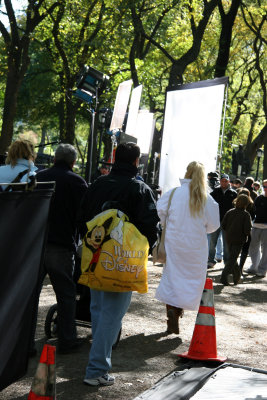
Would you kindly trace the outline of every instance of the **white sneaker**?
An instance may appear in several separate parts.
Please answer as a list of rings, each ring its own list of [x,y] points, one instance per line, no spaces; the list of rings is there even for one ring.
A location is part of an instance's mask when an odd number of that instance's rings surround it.
[[[85,378],[83,382],[88,385],[93,386],[97,386],[101,385],[106,386],[113,385],[115,381],[115,377],[110,375],[107,372],[106,374],[100,377],[94,378]]]

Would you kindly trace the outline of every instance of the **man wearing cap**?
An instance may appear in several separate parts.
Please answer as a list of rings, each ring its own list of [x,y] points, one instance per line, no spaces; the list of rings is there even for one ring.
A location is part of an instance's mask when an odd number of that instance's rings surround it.
[[[226,174],[222,174],[220,180],[220,186],[215,188],[210,194],[219,205],[220,219],[221,222],[227,211],[233,208],[233,200],[238,196],[235,190],[231,188],[229,176]],[[223,230],[222,231],[221,227],[214,232],[210,234],[209,239],[209,247],[208,268],[213,267],[216,263],[215,257],[216,247],[217,242],[220,232],[222,232],[223,244],[223,258],[225,263],[228,257],[227,247]]]

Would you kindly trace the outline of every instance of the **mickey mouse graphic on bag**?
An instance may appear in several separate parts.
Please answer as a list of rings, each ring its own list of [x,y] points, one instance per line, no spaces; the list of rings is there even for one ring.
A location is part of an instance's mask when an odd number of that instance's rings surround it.
[[[110,234],[107,234],[107,231],[110,226],[112,222],[113,218],[112,217],[108,219],[101,226],[97,225],[89,232],[88,231],[86,235],[84,241],[85,246],[92,251],[93,255],[88,268],[91,272],[94,272],[101,252],[102,246],[106,241],[110,240]]]

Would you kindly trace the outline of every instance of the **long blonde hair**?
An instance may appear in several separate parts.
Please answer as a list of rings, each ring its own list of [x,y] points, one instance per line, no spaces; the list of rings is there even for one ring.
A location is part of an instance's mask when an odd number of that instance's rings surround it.
[[[191,179],[189,187],[190,193],[189,206],[190,212],[193,217],[202,216],[207,199],[207,185],[205,173],[204,165],[199,162],[193,161],[187,166],[187,170],[185,175],[185,179]]]

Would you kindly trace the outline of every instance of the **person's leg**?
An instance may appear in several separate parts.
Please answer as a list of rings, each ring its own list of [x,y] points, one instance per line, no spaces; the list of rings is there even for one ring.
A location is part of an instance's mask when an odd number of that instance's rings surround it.
[[[237,261],[239,255],[243,246],[242,244],[236,244],[235,246],[234,244],[232,251],[234,257],[233,264],[233,268],[232,266],[233,272],[233,277],[234,285],[236,285],[240,282],[241,274],[242,276],[241,271]]]
[[[228,285],[228,275],[232,273],[233,273],[234,277],[234,282],[238,283],[238,282],[240,278],[240,271],[237,263],[237,259],[241,249],[242,245],[230,244],[228,244],[228,256],[227,261],[222,272],[220,281],[225,285]]]
[[[266,276],[267,270],[267,229],[261,229],[262,233],[261,231],[260,237],[262,254],[258,267],[258,271],[257,275],[262,277]]]
[[[220,228],[217,229],[217,230],[209,235],[209,242],[210,240],[209,247],[208,264],[210,263],[210,265],[212,264],[216,264],[215,256],[216,248],[217,241],[220,233]]]
[[[167,331],[168,333],[172,333],[179,334],[179,318],[183,316],[184,312],[182,308],[180,308],[166,304],[167,319]]]
[[[74,264],[74,256],[73,252],[63,247],[49,244],[47,247],[45,257],[45,266],[48,273],[57,298],[57,304],[58,334],[59,348],[66,348],[73,345],[75,343],[77,336],[75,321],[76,305],[76,287],[73,280]]]
[[[228,243],[227,245],[225,233],[222,229],[222,233],[223,249],[223,256],[224,264],[226,264],[229,256]]]
[[[94,339],[96,329],[98,324],[98,320],[100,316],[102,306],[103,292],[101,291],[91,289],[91,293],[90,310],[91,315],[92,331],[92,336]]]
[[[111,361],[112,345],[116,342],[121,326],[122,320],[130,305],[132,292],[118,293],[106,292],[91,290],[91,314],[93,334],[93,340],[89,356],[89,362],[86,369],[85,379],[97,378],[107,374],[111,367]],[[95,304],[100,302],[100,306]]]
[[[249,234],[247,241],[242,247],[240,256],[239,267],[242,275],[243,271],[243,267],[246,261],[248,253],[251,240],[251,236]]]
[[[216,250],[215,259],[217,262],[221,262],[223,258],[223,249],[222,236],[222,232],[220,232],[220,234],[218,238],[217,243]]]
[[[251,240],[249,250],[249,254],[251,258],[252,263],[251,267],[246,271],[249,273],[256,274],[260,260],[260,241],[261,229],[256,228],[252,228],[251,235]]]

